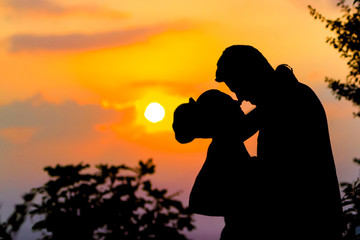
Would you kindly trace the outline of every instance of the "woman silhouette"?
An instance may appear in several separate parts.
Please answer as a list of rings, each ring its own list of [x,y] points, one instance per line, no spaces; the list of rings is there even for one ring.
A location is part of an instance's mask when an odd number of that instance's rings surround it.
[[[251,187],[252,177],[247,174],[248,170],[247,166],[250,162],[254,162],[248,153],[243,143],[244,139],[246,139],[247,131],[240,131],[239,127],[246,120],[238,102],[234,100],[228,95],[217,90],[208,90],[201,95],[196,102],[191,97],[189,102],[181,105],[175,110],[173,126],[175,137],[180,143],[188,143],[197,138],[212,138],[212,142],[209,146],[206,159],[196,179],[191,192],[189,202],[189,207],[196,213],[209,216],[224,216],[226,225],[222,233],[222,239],[233,239],[234,235],[238,235],[240,222],[243,230],[250,230],[251,226],[245,227],[247,223],[252,224],[250,210]],[[249,220],[244,222],[244,219]]]

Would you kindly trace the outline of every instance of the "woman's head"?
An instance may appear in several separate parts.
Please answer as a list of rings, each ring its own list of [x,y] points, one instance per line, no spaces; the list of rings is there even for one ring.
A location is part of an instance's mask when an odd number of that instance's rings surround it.
[[[194,128],[195,125],[194,122],[196,120],[194,117],[196,111],[194,103],[195,102],[191,97],[189,103],[182,104],[175,109],[174,113],[174,117],[172,126],[175,133],[175,137],[178,142],[182,143],[186,143],[190,142],[195,139]]]
[[[174,129],[176,139],[180,142],[183,143],[191,142],[194,138],[212,138],[224,133],[225,129],[233,124],[235,124],[237,120],[243,116],[243,112],[242,112],[238,102],[234,100],[228,95],[218,90],[211,89],[200,95],[196,102],[191,98],[189,102],[181,105],[175,110],[174,115],[173,129]]]

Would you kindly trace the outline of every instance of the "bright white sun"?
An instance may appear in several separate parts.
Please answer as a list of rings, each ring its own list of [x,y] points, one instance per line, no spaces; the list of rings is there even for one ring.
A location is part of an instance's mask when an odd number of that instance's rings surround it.
[[[147,106],[144,114],[146,119],[153,123],[155,123],[161,121],[165,116],[165,110],[160,104],[156,102],[152,102]]]

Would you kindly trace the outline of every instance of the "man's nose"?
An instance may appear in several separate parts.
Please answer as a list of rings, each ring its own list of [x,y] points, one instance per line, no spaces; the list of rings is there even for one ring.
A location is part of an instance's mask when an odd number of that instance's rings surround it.
[[[223,82],[223,80],[221,76],[221,70],[219,70],[219,67],[216,71],[215,76],[215,81],[219,82]]]

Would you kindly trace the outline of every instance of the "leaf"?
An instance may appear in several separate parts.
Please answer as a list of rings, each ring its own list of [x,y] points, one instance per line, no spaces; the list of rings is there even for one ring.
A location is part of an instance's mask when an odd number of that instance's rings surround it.
[[[145,162],[141,161],[139,161],[139,167],[140,165],[139,172],[141,176],[148,174],[153,174],[155,171],[155,165],[153,163],[152,159],[149,159],[149,160]]]
[[[357,164],[360,165],[360,158],[356,158],[352,160]]]
[[[40,221],[36,223],[32,226],[32,230],[36,230],[34,231],[38,230],[47,229],[48,225],[47,221],[45,220],[41,221]]]
[[[22,197],[25,202],[31,202],[34,198],[36,194],[35,192],[29,192],[31,193],[27,193],[22,196],[24,197]]]

